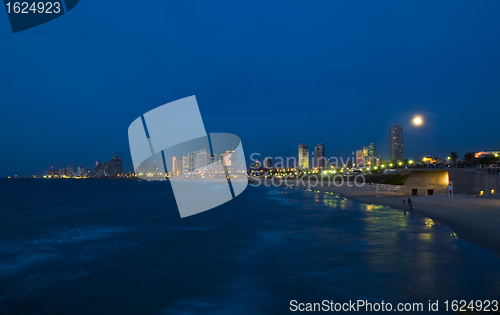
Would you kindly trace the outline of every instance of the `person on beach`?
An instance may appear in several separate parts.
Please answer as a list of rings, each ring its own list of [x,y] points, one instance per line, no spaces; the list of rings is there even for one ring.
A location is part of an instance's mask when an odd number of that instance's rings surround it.
[[[411,213],[413,210],[413,206],[414,205],[410,204],[410,209]]]
[[[410,198],[408,198],[408,204],[410,207],[412,203]]]

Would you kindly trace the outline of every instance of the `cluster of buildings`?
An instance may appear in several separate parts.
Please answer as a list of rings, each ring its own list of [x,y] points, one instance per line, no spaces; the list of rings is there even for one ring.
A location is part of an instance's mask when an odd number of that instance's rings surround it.
[[[356,151],[356,161],[355,166],[359,168],[366,167],[378,167],[380,163],[380,159],[376,154],[376,146],[372,143],[370,143],[370,145],[361,149]]]
[[[56,169],[53,168],[55,167],[51,167],[47,172],[47,177],[73,177],[75,176],[74,169],[72,165],[68,165],[66,168]]]
[[[56,169],[53,167],[47,171],[47,174],[43,178],[98,178],[115,177],[119,177],[123,175],[122,162],[122,158],[119,156],[115,156],[108,162],[102,162],[96,161],[95,168],[91,171],[83,167],[83,165],[78,166],[76,172],[75,171],[73,165],[68,165],[66,168]]]
[[[309,147],[303,143],[298,146],[298,169],[306,169],[313,168],[324,169],[328,166],[328,162],[325,156],[325,149],[324,145],[320,143],[315,146],[314,151],[314,156],[312,160],[312,165],[309,165]]]
[[[312,152],[313,157],[310,160],[308,143],[303,143],[298,146],[298,160],[292,166],[293,169],[302,170],[324,170],[332,168],[331,162],[325,155],[325,146],[321,143],[317,144]],[[347,162],[346,164],[339,167],[346,166],[349,168],[366,169],[367,170],[381,168],[386,168],[381,163],[380,157],[377,153],[377,149],[374,143],[370,143],[368,146],[356,151],[355,158]],[[387,167],[397,166],[401,166],[404,160],[403,145],[403,129],[400,125],[394,124],[389,127],[389,133],[390,161],[387,161]],[[275,168],[282,169],[285,165],[277,165],[273,168],[272,158],[266,157],[261,166],[258,161],[250,167],[255,170],[261,168],[268,170]],[[334,165],[338,167],[339,165]]]
[[[229,173],[231,174],[245,171],[247,169],[244,165],[239,170],[237,152],[230,150],[226,151],[221,154],[215,153],[213,155],[205,149],[201,149],[203,150],[191,152],[183,156],[172,156],[172,167],[168,175],[178,177],[191,177],[214,178],[224,176]],[[162,177],[166,176],[162,162],[159,168],[157,161],[153,161],[150,163],[145,163],[138,166],[136,172],[139,177]]]
[[[123,173],[122,166],[122,158],[119,156],[114,156],[108,163],[96,161],[96,164],[92,173],[92,176],[98,178],[111,177],[115,177],[119,176]]]

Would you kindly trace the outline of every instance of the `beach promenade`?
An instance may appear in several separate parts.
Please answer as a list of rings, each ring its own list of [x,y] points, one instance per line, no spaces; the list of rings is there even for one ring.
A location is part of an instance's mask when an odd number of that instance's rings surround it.
[[[500,198],[487,198],[464,195],[454,195],[453,201],[446,195],[418,196],[410,196],[395,192],[369,190],[352,187],[321,186],[321,184],[310,188],[314,190],[333,192],[346,198],[366,203],[385,205],[393,208],[410,211],[407,200],[410,197],[413,205],[413,212],[423,215],[448,226],[461,238],[487,248],[495,252],[496,256],[500,256]],[[307,185],[290,180],[286,183],[290,186],[301,189],[308,189]],[[279,185],[277,179],[273,184],[270,180],[260,183],[275,186],[285,186],[284,184]],[[403,197],[407,202],[403,204]]]

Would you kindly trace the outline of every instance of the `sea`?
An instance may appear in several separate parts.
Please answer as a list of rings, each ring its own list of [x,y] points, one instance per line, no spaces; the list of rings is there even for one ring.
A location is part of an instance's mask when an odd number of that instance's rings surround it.
[[[0,314],[270,314],[293,313],[300,303],[305,308],[308,303],[347,303],[358,300],[374,304],[423,303],[422,314],[446,313],[445,302],[500,299],[500,258],[491,251],[461,239],[448,227],[426,217],[380,205],[357,202],[332,193],[280,187],[249,187],[235,199],[211,210],[185,218],[180,217],[169,182],[129,180],[57,179],[0,179]],[[430,311],[427,305],[437,301],[439,310]]]

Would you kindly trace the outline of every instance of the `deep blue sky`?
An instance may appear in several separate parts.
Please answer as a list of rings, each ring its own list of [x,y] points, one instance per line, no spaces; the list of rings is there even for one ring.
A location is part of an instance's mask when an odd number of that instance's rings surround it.
[[[97,1],[81,0],[77,7],[63,17],[27,31],[11,34],[6,12],[0,12],[0,85],[2,116],[0,127],[1,159],[0,176],[42,174],[51,166],[58,168],[71,164],[92,168],[95,160],[108,161],[115,150],[124,157],[125,170],[132,169],[128,147],[127,128],[136,117],[160,105],[195,94],[208,132],[231,132],[241,137],[246,153],[257,152],[272,156],[296,156],[298,143],[306,141],[312,146],[319,142],[325,144],[327,156],[350,156],[352,151],[374,141],[383,159],[388,157],[388,127],[395,122],[404,126],[405,157],[420,158],[425,154],[446,156],[453,149],[461,156],[469,150],[500,149],[500,1],[494,1],[313,1]],[[427,123],[417,130],[409,124],[413,114],[422,114]]]

